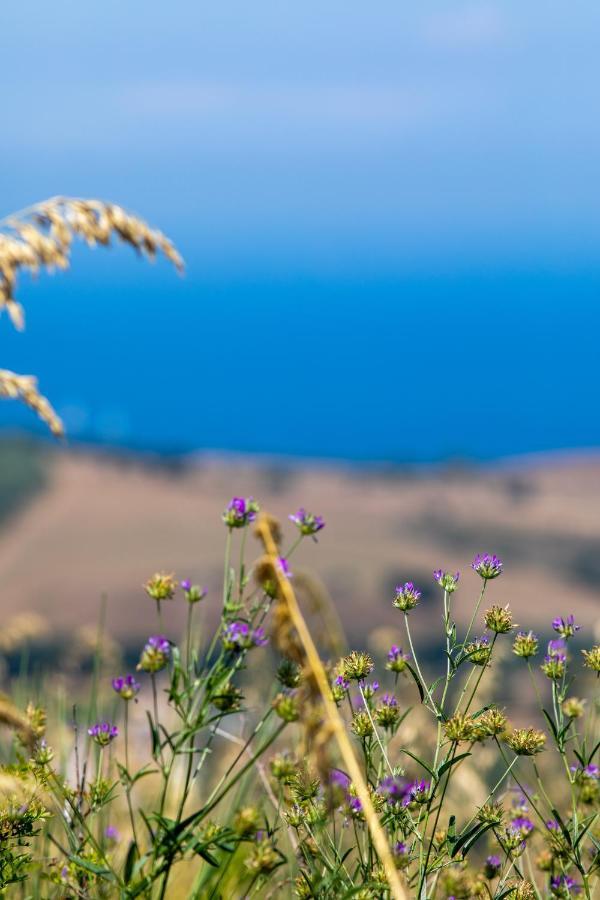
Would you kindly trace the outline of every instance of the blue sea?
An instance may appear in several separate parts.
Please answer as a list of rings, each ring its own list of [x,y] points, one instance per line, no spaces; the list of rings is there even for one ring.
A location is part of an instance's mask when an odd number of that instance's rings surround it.
[[[172,453],[214,450],[400,464],[454,459],[487,460],[519,454],[600,446],[599,390],[600,267],[505,266],[401,267],[383,277],[370,267],[286,272],[285,267],[228,274],[226,265],[204,269],[202,257],[192,255],[186,277],[179,279],[164,262],[152,269],[121,250],[111,261],[100,251],[91,256],[78,251],[73,271],[22,283],[19,291],[28,315],[26,333],[15,334],[5,317],[0,322],[3,338],[2,367],[39,375],[40,385],[66,420],[70,441]],[[0,405],[1,429],[43,432],[30,413],[12,401]]]

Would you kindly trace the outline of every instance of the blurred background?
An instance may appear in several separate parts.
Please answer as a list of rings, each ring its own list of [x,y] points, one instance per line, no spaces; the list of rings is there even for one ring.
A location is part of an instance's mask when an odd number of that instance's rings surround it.
[[[231,494],[252,494],[279,516],[304,505],[328,520],[317,547],[306,541],[294,563],[333,597],[346,631],[355,641],[389,644],[399,621],[389,600],[396,581],[414,579],[425,591],[415,628],[426,642],[438,612],[430,571],[444,565],[465,572],[457,616],[468,617],[478,584],[467,565],[477,550],[502,553],[507,574],[493,588],[496,602],[512,602],[517,622],[545,629],[552,615],[576,612],[588,645],[598,616],[600,477],[597,338],[600,325],[600,121],[595,112],[600,66],[597,50],[600,7],[589,0],[557,2],[336,2],[178,3],[106,2],[100,5],[34,1],[1,10],[0,44],[10,87],[3,92],[2,214],[58,193],[111,199],[147,218],[173,238],[188,263],[184,280],[160,261],[151,269],[124,248],[75,252],[72,270],[18,286],[28,317],[24,335],[2,320],[2,367],[35,374],[68,426],[67,444],[52,444],[27,409],[6,401],[0,405],[0,579],[9,655],[25,644],[48,649],[51,634],[70,638],[96,623],[101,595],[106,595],[108,630],[136,647],[149,628],[143,581],[159,568],[206,583],[209,608],[217,616],[223,540],[219,515]],[[174,630],[185,611],[173,609]]]

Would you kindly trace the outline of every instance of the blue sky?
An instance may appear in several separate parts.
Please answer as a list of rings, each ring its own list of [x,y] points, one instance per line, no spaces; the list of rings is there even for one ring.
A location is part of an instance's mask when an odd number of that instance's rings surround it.
[[[596,291],[600,286],[600,120],[596,111],[600,6],[591,2],[446,2],[339,2],[121,3],[84,4],[62,0],[5,5],[0,14],[0,44],[8,87],[3,96],[2,201],[6,212],[55,193],[112,198],[160,225],[177,241],[189,264],[184,282],[160,265],[153,272],[121,250],[109,264],[100,254],[78,254],[73,272],[20,288],[29,312],[27,335],[14,337],[3,320],[4,366],[35,371],[79,437],[167,447],[208,447],[376,458],[433,457],[454,453],[481,456],[600,443],[600,430],[582,414],[597,391],[587,334],[600,324]],[[234,354],[246,371],[266,350],[277,358],[279,385],[275,396],[303,439],[292,442],[256,422],[254,389],[214,370]],[[498,426],[485,436],[462,425],[473,403],[484,402],[491,389],[500,411]],[[531,418],[531,397],[537,385],[550,384],[554,393]],[[3,406],[0,423],[30,422],[11,405]],[[573,355],[573,342],[580,342],[576,362],[558,376],[554,361]],[[448,420],[442,431],[429,426],[435,407]],[[405,414],[423,440],[406,440]],[[457,322],[450,369],[444,349]],[[206,368],[210,367],[210,403],[202,402]],[[374,415],[372,397],[383,398],[381,414]],[[446,436],[455,419],[462,424],[458,435]],[[487,332],[488,350],[481,356],[481,332]],[[299,365],[311,370],[309,382],[298,375]],[[508,358],[517,374],[501,374]],[[573,396],[582,404],[574,422]],[[164,380],[185,393],[184,402]],[[417,356],[417,371],[404,361]]]

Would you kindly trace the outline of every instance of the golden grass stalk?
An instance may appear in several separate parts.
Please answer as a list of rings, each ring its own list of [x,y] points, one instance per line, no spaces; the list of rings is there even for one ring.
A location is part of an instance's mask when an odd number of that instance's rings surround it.
[[[33,747],[35,740],[35,735],[31,724],[27,717],[16,707],[8,697],[0,694],[0,724],[5,725],[17,733],[22,742],[30,749]]]
[[[284,574],[278,564],[278,551],[266,516],[261,515],[256,530],[261,539],[272,566],[281,600],[285,603],[291,620],[302,644],[315,681],[320,692],[330,734],[334,737],[349,775],[354,785],[377,852],[383,865],[392,896],[396,900],[407,900],[407,895],[401,883],[387,838],[374,809],[367,786],[356,758],[342,719],[332,698],[328,678],[309,630],[300,609],[293,589],[289,580]]]
[[[61,437],[64,433],[64,425],[50,403],[38,390],[36,377],[29,375],[19,375],[8,370],[0,370],[0,397],[15,399],[19,399],[23,402],[38,415],[40,419],[46,423],[52,433],[57,437]]]
[[[56,268],[67,269],[70,263],[71,246],[74,239],[82,239],[90,246],[108,246],[114,238],[131,246],[141,255],[152,260],[161,252],[179,271],[183,271],[183,260],[171,241],[161,232],[152,228],[142,219],[126,211],[118,205],[93,199],[69,198],[58,196],[30,207],[0,221],[0,312],[5,308],[13,324],[19,330],[24,330],[25,320],[23,308],[15,296],[18,273],[23,269],[35,275],[42,269],[51,272]],[[60,436],[64,431],[62,423],[47,399],[39,393],[34,376],[18,375],[7,370],[0,370],[0,397],[18,398],[37,413],[55,435]]]

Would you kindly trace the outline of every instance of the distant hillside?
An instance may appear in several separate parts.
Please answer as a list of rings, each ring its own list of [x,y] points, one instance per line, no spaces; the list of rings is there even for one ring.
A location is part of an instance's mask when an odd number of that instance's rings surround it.
[[[383,471],[318,465],[292,465],[247,458],[199,458],[161,463],[148,458],[8,444],[1,446],[0,500],[4,526],[0,532],[0,577],[4,622],[28,609],[42,615],[55,631],[71,635],[78,627],[97,621],[101,594],[107,594],[108,630],[123,641],[137,642],[155,628],[152,606],[140,586],[157,569],[172,570],[208,586],[205,614],[217,619],[225,534],[219,515],[231,494],[251,494],[287,524],[287,515],[301,505],[322,514],[328,523],[317,545],[306,540],[292,563],[297,576],[319,577],[313,584],[331,594],[346,632],[364,644],[375,628],[374,640],[401,639],[399,616],[390,603],[395,582],[412,579],[423,588],[423,603],[413,617],[415,630],[427,641],[433,616],[439,615],[440,597],[431,579],[432,568],[446,566],[463,572],[456,608],[458,619],[466,620],[479,584],[468,563],[477,550],[492,550],[504,556],[506,574],[489,588],[493,601],[512,604],[517,622],[541,628],[555,614],[573,612],[591,629],[599,616],[600,552],[600,456],[545,458],[492,468],[427,468]],[[173,603],[166,612],[174,636],[184,617],[183,604]],[[248,541],[249,554],[257,550],[254,540]]]

